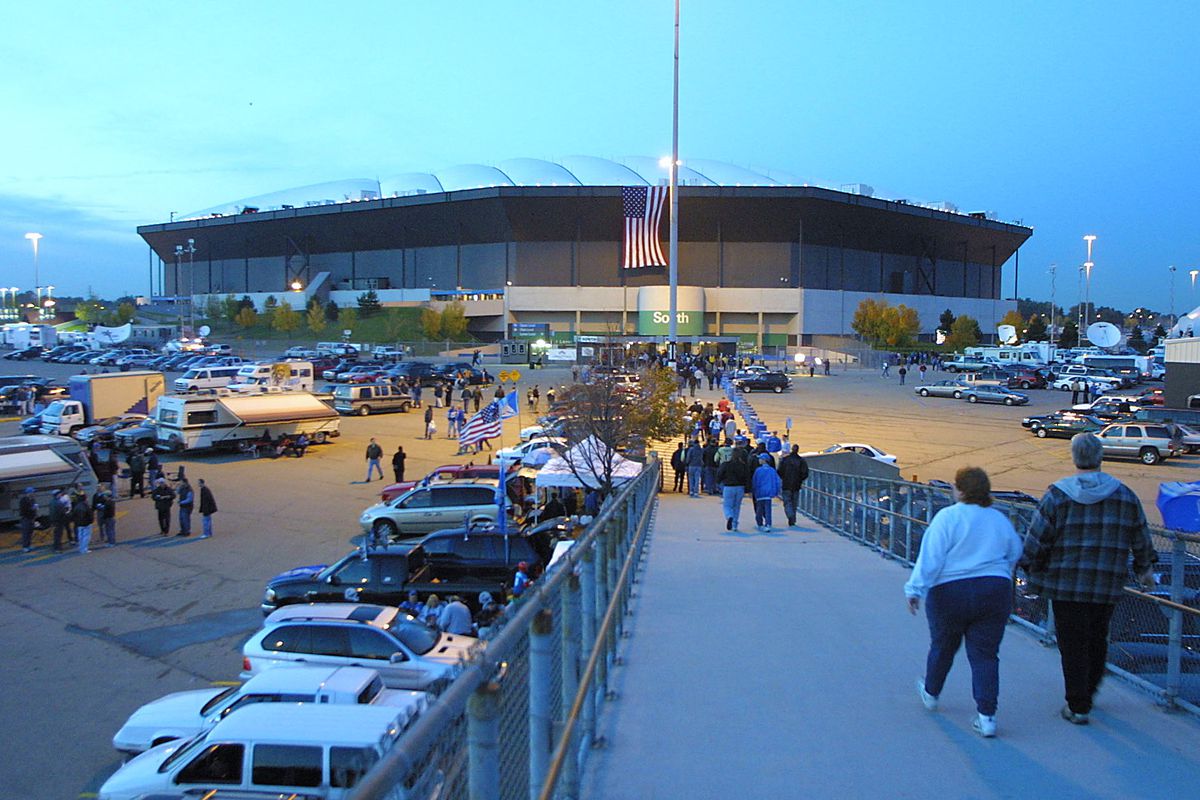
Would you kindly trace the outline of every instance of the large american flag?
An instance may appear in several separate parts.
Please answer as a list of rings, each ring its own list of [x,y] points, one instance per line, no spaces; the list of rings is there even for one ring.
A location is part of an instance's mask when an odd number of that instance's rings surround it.
[[[658,234],[664,200],[668,189],[662,186],[640,187],[624,187],[622,193],[624,209],[625,241],[623,268],[635,268],[653,266],[665,266],[667,262],[662,253]]]
[[[471,417],[462,427],[459,434],[459,440],[460,448],[499,436],[502,430],[501,407],[502,401],[498,400],[490,403],[480,411]]]

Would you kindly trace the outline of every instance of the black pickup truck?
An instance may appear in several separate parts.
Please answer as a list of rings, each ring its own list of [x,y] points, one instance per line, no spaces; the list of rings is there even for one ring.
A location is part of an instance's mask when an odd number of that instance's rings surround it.
[[[469,607],[477,608],[479,592],[488,591],[500,602],[511,585],[518,563],[527,562],[532,577],[538,575],[549,560],[557,540],[564,531],[560,520],[549,520],[528,531],[504,535],[493,525],[435,531],[417,543],[394,544],[355,550],[333,564],[296,567],[269,580],[260,605],[265,616],[287,604],[323,602],[359,602],[395,606],[406,600],[409,591],[417,591],[422,601],[433,592],[443,599],[458,594]]]

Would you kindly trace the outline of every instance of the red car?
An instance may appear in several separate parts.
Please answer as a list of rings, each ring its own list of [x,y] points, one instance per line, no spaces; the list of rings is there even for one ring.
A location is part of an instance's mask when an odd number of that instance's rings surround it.
[[[499,478],[499,466],[495,464],[471,465],[456,464],[439,466],[419,481],[407,481],[388,485],[381,490],[381,502],[389,502],[409,490],[419,485],[426,485],[433,482],[444,481],[460,478]]]
[[[1007,388],[1012,389],[1044,389],[1048,386],[1046,377],[1039,371],[1031,371],[1021,371],[1014,374],[1007,380]]]
[[[1139,405],[1146,405],[1163,406],[1165,401],[1164,390],[1161,386],[1147,390],[1136,399]]]

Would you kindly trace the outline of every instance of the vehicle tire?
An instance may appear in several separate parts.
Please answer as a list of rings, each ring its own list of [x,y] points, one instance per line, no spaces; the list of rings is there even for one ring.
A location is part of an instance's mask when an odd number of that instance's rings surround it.
[[[743,384],[739,386],[739,388],[743,393],[750,393],[751,389],[750,388],[747,384]]]
[[[490,524],[494,524],[495,521],[488,517],[478,517],[470,520],[469,523],[470,526],[482,525]]]
[[[977,403],[978,399],[976,395],[972,395],[967,397],[968,402],[973,403]]]
[[[370,413],[370,408],[367,404],[359,407],[357,414],[360,416],[368,416]]]
[[[1034,430],[1036,436],[1043,439],[1048,437],[1048,433],[1044,427],[1039,427]]]
[[[69,429],[68,434],[71,437],[75,437],[80,430],[82,426],[74,426]]]
[[[393,521],[386,519],[377,519],[372,526],[372,531],[373,537],[377,542],[385,544],[393,539],[398,533],[398,529]]]
[[[783,387],[779,386],[774,386],[772,389],[774,393],[778,394],[783,392]]]
[[[314,444],[322,444],[326,443],[328,437],[325,431],[320,431],[314,434],[313,439]]]
[[[168,736],[156,738],[152,742],[151,747],[156,747],[162,744],[168,743],[169,742],[174,741],[179,737]]]
[[[1159,463],[1162,459],[1157,449],[1153,447],[1143,447],[1139,454],[1140,460],[1147,465],[1154,465]]]
[[[1014,404],[1014,400],[1010,397],[1006,397],[1003,403],[1007,406],[1011,406]]]
[[[1029,381],[1020,381],[1019,387],[1024,390],[1027,390],[1031,388],[1031,385]]]
[[[406,402],[401,404],[400,413],[408,413],[412,405]]]
[[[928,397],[929,393],[927,389],[922,389],[919,390],[919,392],[920,396],[924,397]]]
[[[959,400],[961,400],[963,395],[961,391],[955,391],[953,395],[954,399]]]

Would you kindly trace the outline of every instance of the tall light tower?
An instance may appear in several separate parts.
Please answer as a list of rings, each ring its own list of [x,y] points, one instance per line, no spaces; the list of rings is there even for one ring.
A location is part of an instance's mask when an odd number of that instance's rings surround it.
[[[679,46],[680,0],[675,0],[674,9],[673,107],[672,116],[672,149],[670,169],[670,195],[669,262],[668,272],[669,282],[669,305],[668,360],[672,367],[676,363],[678,300],[678,218],[679,214],[678,185],[679,152],[678,143],[679,64]]]
[[[35,289],[40,286],[39,267],[39,243],[43,235],[36,232],[27,232],[23,237],[32,242],[33,252],[33,259],[35,275],[35,279],[34,283]]]
[[[175,257],[174,288],[174,299],[178,308],[179,316],[180,339],[183,337],[184,325],[183,307],[180,303],[180,264],[184,250],[183,245],[176,244],[174,253]]]
[[[194,304],[194,255],[196,251],[195,240],[189,237],[185,251],[188,255],[189,259],[189,294],[188,298],[189,318],[190,325],[193,336],[195,331]]]
[[[1055,288],[1056,264],[1052,263],[1049,269],[1051,281],[1049,325],[1049,343],[1052,351],[1054,345],[1056,313],[1055,300]]]

